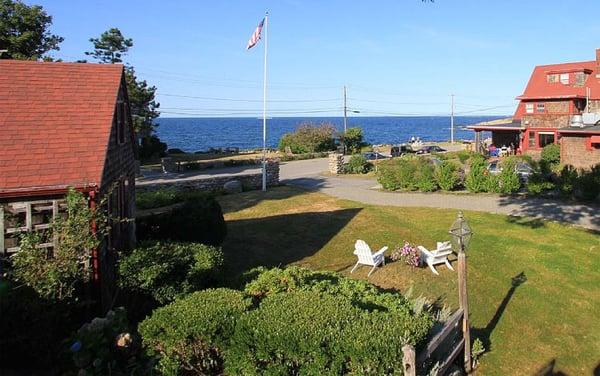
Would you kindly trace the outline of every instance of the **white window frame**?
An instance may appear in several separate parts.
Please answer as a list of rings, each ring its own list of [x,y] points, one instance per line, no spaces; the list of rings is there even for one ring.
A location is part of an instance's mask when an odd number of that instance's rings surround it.
[[[534,112],[534,104],[532,103],[525,103],[525,113],[529,114],[533,114]]]
[[[569,74],[567,73],[564,73],[560,74],[559,80],[561,84],[568,85],[569,83]]]
[[[536,104],[535,108],[536,112],[541,113],[545,112],[545,103],[541,102],[540,103],[536,103]]]

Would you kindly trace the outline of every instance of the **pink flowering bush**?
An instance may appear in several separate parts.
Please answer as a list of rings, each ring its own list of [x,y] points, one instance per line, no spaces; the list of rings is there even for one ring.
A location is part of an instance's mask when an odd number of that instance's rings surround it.
[[[420,256],[418,250],[414,247],[410,245],[410,243],[405,241],[403,247],[396,247],[392,253],[391,258],[393,261],[402,260],[407,264],[414,267],[419,267],[421,264]]]

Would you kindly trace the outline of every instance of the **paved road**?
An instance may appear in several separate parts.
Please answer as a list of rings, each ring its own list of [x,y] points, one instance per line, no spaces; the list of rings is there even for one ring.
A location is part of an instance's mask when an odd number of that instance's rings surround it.
[[[322,176],[322,172],[327,170],[327,159],[310,160],[291,162],[281,165],[280,178],[283,183],[319,191],[340,198],[352,200],[368,204],[413,207],[428,207],[470,210],[519,216],[570,223],[579,226],[594,230],[600,231],[600,207],[591,205],[571,204],[553,200],[518,197],[504,197],[496,195],[470,195],[434,193],[408,193],[386,192],[377,189],[377,182],[373,179]],[[542,223],[536,220],[523,222],[531,226],[538,226]]]

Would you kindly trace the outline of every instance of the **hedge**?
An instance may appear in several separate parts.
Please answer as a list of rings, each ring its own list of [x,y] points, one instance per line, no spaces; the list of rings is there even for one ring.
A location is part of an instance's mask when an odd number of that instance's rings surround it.
[[[221,207],[214,197],[210,196],[200,196],[192,200],[186,201],[179,207],[167,212],[138,218],[136,220],[137,237],[141,240],[166,240],[196,242],[213,245],[217,245],[221,244],[225,237],[227,232],[226,224],[223,216]]]
[[[222,279],[224,260],[223,254],[221,250],[212,246],[196,243],[156,242],[148,242],[142,244],[133,250],[130,254],[122,256],[118,264],[121,287],[131,291],[144,294],[150,296],[158,302],[162,304],[172,301],[177,296],[208,287],[212,287]]]
[[[316,272],[296,267],[286,269],[258,270],[258,276],[246,285],[245,293],[226,289],[208,290],[195,293],[157,310],[141,324],[139,330],[147,347],[159,360],[159,371],[168,375],[193,373],[200,374],[242,374],[246,375],[271,374],[375,374],[401,374],[401,347],[407,343],[417,345],[423,342],[433,325],[432,315],[426,310],[415,312],[413,304],[399,293],[383,291],[365,281],[354,280],[332,272]]]
[[[238,318],[250,307],[250,301],[241,292],[222,288],[201,291],[193,293],[164,307],[155,310],[152,315],[139,324],[138,330],[149,353],[159,358],[157,369],[164,375],[197,374],[205,374],[216,375],[222,373],[224,357],[224,351],[229,347],[229,339],[233,335]]]

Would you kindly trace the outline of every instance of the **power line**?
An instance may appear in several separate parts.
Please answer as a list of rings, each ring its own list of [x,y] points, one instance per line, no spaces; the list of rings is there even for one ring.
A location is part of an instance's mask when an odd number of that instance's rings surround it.
[[[262,100],[232,98],[208,97],[197,96],[183,95],[176,94],[162,93],[158,92],[157,95],[161,96],[174,97],[194,99],[205,100],[221,101],[236,102],[241,102],[262,103]],[[341,99],[337,98],[333,98],[331,99],[300,99],[278,100],[268,100],[268,102],[273,103],[277,102],[280,103],[301,103],[324,102],[337,102]]]

